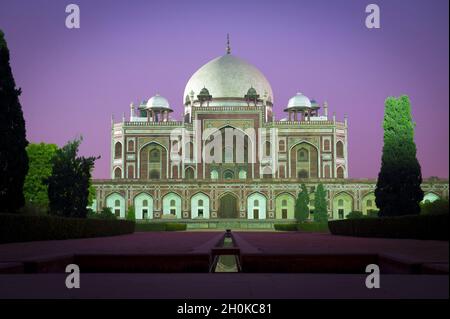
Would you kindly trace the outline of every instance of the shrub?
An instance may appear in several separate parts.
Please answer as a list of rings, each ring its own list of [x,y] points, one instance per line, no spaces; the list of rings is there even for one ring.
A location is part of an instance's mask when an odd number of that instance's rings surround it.
[[[367,218],[331,221],[328,223],[331,233],[337,235],[364,237],[397,238],[425,239],[432,240],[449,240],[449,234],[448,230],[449,226],[449,214],[429,214],[425,215],[417,215],[390,217],[372,218]]]
[[[48,207],[44,205],[34,203],[30,202],[26,202],[24,206],[19,210],[19,213],[29,215],[48,215]]]
[[[363,218],[364,216],[362,212],[360,211],[353,211],[349,213],[346,217],[348,219],[354,219]]]
[[[110,207],[103,207],[100,213],[94,214],[94,218],[103,219],[117,219],[116,216],[117,215],[114,215]]]
[[[0,214],[0,243],[18,242],[44,240],[54,240],[110,236],[134,233],[134,222],[119,220],[107,220],[76,218],[67,218],[52,216],[42,216],[7,214]]]
[[[135,209],[133,205],[131,205],[128,210],[127,212],[126,219],[128,220],[135,221],[136,217],[135,219]]]
[[[139,231],[143,232],[150,231],[185,231],[187,228],[187,224],[183,223],[170,223],[158,222],[154,223],[151,222],[147,223],[136,223],[135,227],[135,231]]]
[[[368,210],[367,215],[365,215],[369,218],[375,218],[379,217],[379,211],[377,210]]]
[[[421,214],[429,214],[433,215],[440,214],[448,214],[449,212],[449,201],[447,200],[439,199],[432,202],[426,201],[425,203],[421,203]]]
[[[301,223],[297,225],[297,229],[300,231],[309,232],[329,232],[328,225],[328,223],[325,223],[314,222],[310,223]]]
[[[89,208],[87,209],[87,213],[86,217],[89,218],[96,218],[96,214],[97,215],[95,211],[91,208]]]
[[[166,229],[166,223],[136,223],[135,226],[135,231],[137,232],[156,231],[165,231]]]
[[[166,231],[185,231],[187,228],[187,224],[183,223],[167,223],[166,226]]]
[[[278,231],[297,231],[297,224],[274,224],[274,229]]]

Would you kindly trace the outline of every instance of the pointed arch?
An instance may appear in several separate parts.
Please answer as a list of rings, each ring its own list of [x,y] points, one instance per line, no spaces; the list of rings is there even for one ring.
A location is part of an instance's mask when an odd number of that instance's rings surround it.
[[[191,198],[191,218],[193,219],[198,218],[202,218],[209,219],[210,215],[210,199],[208,195],[203,192],[196,192]]]
[[[288,162],[289,168],[289,178],[318,178],[320,174],[320,165],[319,150],[317,146],[308,141],[304,140],[300,140],[289,148],[289,152],[288,154],[289,158]],[[307,149],[308,153],[308,161],[299,161],[297,157],[299,155],[297,151],[302,148]]]
[[[122,144],[120,141],[116,141],[118,142],[115,142],[114,149],[114,159],[121,159],[122,157],[122,153],[123,149]]]
[[[121,167],[117,167],[115,168],[114,169],[114,179],[118,179],[122,178],[122,171]]]
[[[231,192],[225,192],[220,195],[218,199],[219,206],[218,215],[219,218],[239,218],[239,198],[235,193]]]
[[[295,217],[294,211],[295,209],[295,200],[296,200],[294,195],[288,192],[284,192],[279,194],[278,194],[275,199],[275,213],[276,219],[294,219]]]
[[[117,192],[112,192],[106,196],[106,207],[110,208],[113,214],[120,218],[125,218],[125,199],[123,195]]]
[[[371,210],[378,210],[378,208],[376,205],[375,199],[376,199],[374,191],[371,191],[363,196],[361,202],[362,213],[366,214]]]
[[[344,191],[341,191],[333,196],[332,204],[333,208],[333,218],[336,219],[345,219],[348,214],[349,213],[354,210],[354,196],[348,192]]]
[[[247,218],[250,219],[266,219],[267,211],[267,197],[263,194],[259,192],[252,192],[247,198]]]
[[[338,166],[336,170],[336,177],[340,179],[346,178],[345,177],[345,171],[343,166]]]
[[[137,174],[138,178],[143,179],[164,179],[168,177],[167,173],[169,169],[168,151],[166,146],[157,141],[152,140],[139,147],[138,154],[138,167]],[[155,149],[159,149],[160,153],[160,160],[159,164],[155,161],[150,161],[150,156],[156,154],[155,152],[151,154],[149,153]]]
[[[136,219],[153,219],[153,206],[154,202],[153,197],[149,194],[145,192],[141,192],[135,196],[133,201],[135,209],[135,213]]]
[[[430,202],[430,203],[435,201],[441,199],[441,196],[440,196],[436,193],[432,191],[429,191],[425,193],[422,201],[420,202],[423,203]]]
[[[178,218],[182,218],[182,205],[181,207],[182,201],[181,197],[178,193],[172,192],[168,192],[170,193],[165,194],[163,198],[163,217],[173,216],[174,217]]]

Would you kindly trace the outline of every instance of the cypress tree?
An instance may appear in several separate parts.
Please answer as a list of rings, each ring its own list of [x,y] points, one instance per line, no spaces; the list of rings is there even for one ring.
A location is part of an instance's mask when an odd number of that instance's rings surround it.
[[[24,205],[23,184],[28,171],[28,159],[26,151],[27,142],[26,137],[25,123],[19,99],[21,92],[16,86],[10,65],[10,59],[9,52],[6,41],[4,37],[4,33],[0,29],[0,135],[0,208],[10,212],[15,212]]]
[[[412,120],[410,102],[408,96],[402,96],[397,99],[393,97],[387,98],[385,102],[385,112],[383,125],[384,131],[384,141],[382,157],[381,169],[379,173],[375,192],[376,198],[376,203],[380,210],[379,216],[393,216],[419,214],[420,210],[419,204],[423,197],[423,192],[420,186],[422,182],[421,169],[420,165],[416,157],[416,146],[414,140],[414,130],[415,124]]]
[[[314,200],[314,221],[322,223],[324,223],[328,221],[328,214],[327,207],[326,192],[322,183],[319,183],[316,189]]]
[[[304,221],[308,218],[309,214],[309,206],[308,208],[309,200],[309,196],[308,191],[304,183],[301,186],[301,191],[300,191],[296,200],[295,207],[295,212],[294,210],[296,220],[300,222]]]

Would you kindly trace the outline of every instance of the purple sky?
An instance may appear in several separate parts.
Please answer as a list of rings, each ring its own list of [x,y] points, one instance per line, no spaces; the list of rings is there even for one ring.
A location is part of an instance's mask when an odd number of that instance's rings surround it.
[[[423,176],[449,177],[449,15],[448,0],[418,1],[343,0],[339,1],[210,1],[88,1],[0,0],[0,28],[5,31],[11,54],[12,66],[17,85],[22,88],[21,101],[26,121],[28,141],[62,144],[80,134],[84,137],[81,154],[103,156],[96,164],[94,178],[109,177],[110,145],[110,118],[112,113],[118,121],[124,112],[128,117],[130,101],[137,102],[158,92],[168,98],[175,110],[174,117],[181,120],[184,85],[194,71],[214,57],[225,54],[225,33],[230,33],[233,53],[258,67],[268,77],[274,92],[275,112],[280,119],[289,98],[299,91],[320,102],[328,101],[330,113],[335,112],[340,121],[346,113],[349,118],[349,173],[351,177],[376,177],[379,169],[382,144],[382,124],[384,101],[387,96],[406,94],[411,97],[413,116],[416,123],[416,140]],[[70,3],[79,4],[81,11],[81,29],[70,30],[65,27],[65,6]],[[381,30],[365,28],[365,5],[375,3],[381,7]]]

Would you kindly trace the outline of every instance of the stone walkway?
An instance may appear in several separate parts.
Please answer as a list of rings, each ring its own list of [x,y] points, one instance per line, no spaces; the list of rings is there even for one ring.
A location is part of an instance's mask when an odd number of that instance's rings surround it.
[[[82,290],[67,290],[64,284],[65,274],[57,273],[42,273],[38,274],[0,274],[0,298],[320,298],[449,298],[449,275],[409,275],[381,274],[381,289],[366,289],[364,274],[316,274],[294,273],[285,274],[249,273],[227,274],[193,273],[137,273],[81,274]],[[357,238],[318,233],[280,232],[235,232],[234,237],[243,254],[265,255],[276,254],[383,254],[417,263],[437,265],[448,272],[449,242],[394,239]],[[147,232],[113,237],[4,244],[0,245],[0,266],[22,261],[49,256],[84,254],[147,254],[206,254],[222,238],[223,232],[203,232]]]

